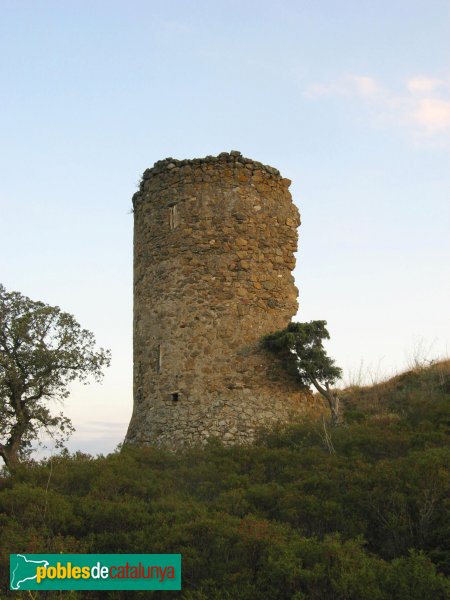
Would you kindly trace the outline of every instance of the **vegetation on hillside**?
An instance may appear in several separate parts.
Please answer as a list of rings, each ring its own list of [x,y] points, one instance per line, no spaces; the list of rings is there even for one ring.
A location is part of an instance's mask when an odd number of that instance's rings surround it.
[[[448,449],[450,389],[450,362],[401,375],[377,387],[348,389],[343,394],[345,425],[330,431],[332,446],[325,440],[321,423],[303,423],[261,435],[255,446],[226,448],[214,440],[205,447],[172,454],[153,448],[126,448],[120,453],[94,458],[81,454],[63,455],[21,467],[14,475],[0,478],[0,573],[1,597],[30,598],[25,592],[7,592],[8,554],[20,552],[129,553],[183,553],[183,592],[61,592],[57,598],[182,598],[186,600],[304,600],[443,600],[449,597],[450,550]],[[43,592],[31,597],[46,598]]]

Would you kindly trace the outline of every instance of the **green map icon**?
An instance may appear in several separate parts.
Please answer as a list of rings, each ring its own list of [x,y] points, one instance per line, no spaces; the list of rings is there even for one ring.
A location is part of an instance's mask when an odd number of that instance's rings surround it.
[[[16,555],[10,555],[10,561],[11,575],[10,588],[13,590],[19,590],[24,582],[36,579],[37,575],[36,570],[38,566],[42,566],[46,567],[49,566],[49,562],[45,560],[30,560],[24,555],[18,554]]]

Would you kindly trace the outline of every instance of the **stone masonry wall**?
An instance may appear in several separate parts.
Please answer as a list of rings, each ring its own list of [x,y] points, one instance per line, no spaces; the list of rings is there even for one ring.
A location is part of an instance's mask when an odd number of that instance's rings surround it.
[[[290,180],[282,178],[276,169],[242,157],[239,152],[191,160],[165,159],[144,172],[140,188],[133,198],[135,222],[134,245],[134,409],[126,439],[127,443],[154,444],[171,448],[202,442],[214,434],[229,443],[251,441],[260,426],[290,419],[314,407],[315,401],[309,393],[300,392],[297,386],[261,347],[261,336],[286,326],[297,310],[297,292],[291,272],[294,267],[299,215],[288,190]]]

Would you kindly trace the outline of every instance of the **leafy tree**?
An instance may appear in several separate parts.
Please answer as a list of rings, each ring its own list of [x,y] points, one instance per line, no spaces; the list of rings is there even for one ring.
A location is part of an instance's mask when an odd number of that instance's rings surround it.
[[[323,346],[323,340],[331,338],[326,328],[326,321],[319,320],[305,323],[291,322],[286,329],[278,331],[272,334],[265,336],[263,342],[266,348],[278,355],[286,369],[295,376],[302,385],[308,386],[313,385],[320,394],[327,400],[331,413],[331,423],[336,426],[342,420],[339,408],[339,397],[336,391],[330,388],[342,375],[342,370],[335,365],[335,361],[328,356]]]
[[[61,401],[69,395],[68,385],[75,380],[86,382],[89,376],[99,381],[102,376],[102,368],[110,364],[110,352],[101,348],[95,351],[95,336],[80,326],[72,315],[61,311],[59,307],[50,306],[41,302],[32,300],[18,292],[8,292],[0,283],[0,454],[9,470],[13,469],[29,451],[32,442],[38,438],[39,433],[42,429],[60,444],[73,429],[69,419],[60,414],[54,416],[48,407],[49,401]]]

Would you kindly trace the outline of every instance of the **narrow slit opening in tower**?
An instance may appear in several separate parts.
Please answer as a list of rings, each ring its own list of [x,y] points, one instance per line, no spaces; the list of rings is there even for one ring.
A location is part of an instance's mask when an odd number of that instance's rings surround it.
[[[178,215],[177,210],[177,206],[178,205],[174,204],[170,206],[169,207],[169,225],[170,229],[172,229],[176,228],[179,223]]]
[[[177,402],[179,399],[179,392],[174,392],[171,394],[172,400],[172,401]]]
[[[158,374],[161,372],[162,360],[162,349],[160,343],[157,347],[157,357],[156,370]]]

